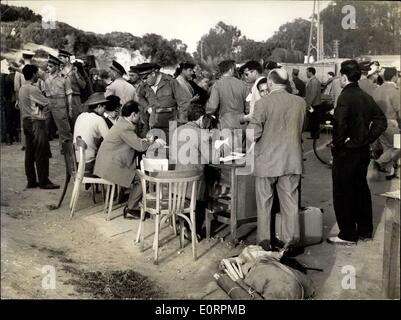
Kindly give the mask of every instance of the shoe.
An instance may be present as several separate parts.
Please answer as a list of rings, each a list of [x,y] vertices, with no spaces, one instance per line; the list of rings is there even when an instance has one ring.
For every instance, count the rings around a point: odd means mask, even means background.
[[[331,237],[327,238],[327,242],[331,244],[348,245],[355,245],[356,243],[356,241],[350,241],[344,240],[338,237],[339,236],[333,236],[335,237]]]
[[[58,185],[54,184],[51,182],[48,183],[44,185],[42,185],[38,186],[42,189],[58,189],[61,187]]]
[[[27,189],[31,189],[36,188],[39,186],[37,182],[33,182],[35,183],[28,183],[26,187]]]
[[[140,210],[129,209],[126,205],[123,210],[123,215],[124,219],[127,219],[128,213],[131,217],[129,218],[136,219],[134,220],[140,219]],[[146,219],[146,214],[145,217]]]

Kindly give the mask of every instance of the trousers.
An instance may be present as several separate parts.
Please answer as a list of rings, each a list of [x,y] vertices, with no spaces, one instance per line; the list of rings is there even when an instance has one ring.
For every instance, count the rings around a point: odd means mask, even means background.
[[[45,120],[36,120],[25,118],[23,121],[23,128],[26,139],[25,160],[25,171],[27,178],[29,184],[36,184],[37,181],[40,185],[44,185],[48,183],[49,167],[49,159],[51,155],[50,147],[47,135]],[[37,172],[37,179],[36,180],[36,174]],[[35,169],[35,164],[36,166],[36,172]]]
[[[349,241],[356,241],[359,236],[367,237],[371,237],[373,231],[371,195],[367,180],[367,172],[370,161],[370,150],[369,145],[362,148],[356,149],[343,149],[333,153],[333,166],[332,170],[333,192],[333,203],[336,217],[339,229],[339,238]]]
[[[282,233],[283,241],[286,243],[296,244],[300,239],[299,212],[299,207],[298,186],[300,182],[300,175],[295,174],[291,175],[286,175],[278,177],[255,177],[255,181],[257,212],[257,242],[264,240],[272,240],[271,233],[272,211],[274,196],[274,189],[276,184],[277,193],[280,204],[280,211],[282,218]]]

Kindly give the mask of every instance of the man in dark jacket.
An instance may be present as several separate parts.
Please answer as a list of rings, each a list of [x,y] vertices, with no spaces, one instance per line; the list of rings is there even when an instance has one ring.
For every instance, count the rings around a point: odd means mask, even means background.
[[[350,245],[358,241],[372,238],[373,227],[372,218],[372,207],[371,196],[367,181],[367,171],[370,160],[370,151],[369,144],[373,143],[386,129],[387,123],[385,115],[370,95],[359,88],[358,81],[361,76],[361,68],[355,60],[346,60],[341,65],[341,85],[343,89],[338,99],[334,115],[333,139],[332,143],[333,163],[332,175],[333,183],[333,200],[336,217],[340,232],[337,236],[327,238],[329,243]]]

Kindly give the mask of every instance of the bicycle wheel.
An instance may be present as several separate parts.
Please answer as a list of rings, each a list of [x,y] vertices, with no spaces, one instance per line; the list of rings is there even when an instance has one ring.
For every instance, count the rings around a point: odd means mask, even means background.
[[[316,137],[313,141],[313,150],[318,160],[330,167],[332,166],[332,155],[330,146],[329,146],[332,140],[332,126],[329,124],[321,127]]]

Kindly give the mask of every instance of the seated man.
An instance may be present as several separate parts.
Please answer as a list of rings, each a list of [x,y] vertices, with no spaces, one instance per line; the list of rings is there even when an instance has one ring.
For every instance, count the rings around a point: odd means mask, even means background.
[[[139,219],[140,213],[138,205],[142,197],[142,189],[140,180],[136,175],[136,164],[134,160],[136,153],[146,151],[154,141],[154,138],[150,136],[142,139],[138,137],[136,132],[139,119],[139,107],[137,103],[133,101],[129,101],[122,107],[121,115],[114,126],[112,127],[102,143],[99,149],[96,159],[94,174],[100,177],[126,188],[131,188],[130,196],[127,205],[124,209],[124,218],[128,213],[134,216],[134,218]],[[154,145],[158,146],[161,142],[156,140]]]
[[[173,134],[170,147],[170,162],[176,164],[175,170],[186,170],[197,169],[203,172],[205,164],[209,163],[211,159],[209,137],[208,131],[217,128],[218,119],[211,115],[205,115],[205,109],[201,106],[195,105],[188,112],[188,122],[178,127]],[[202,226],[204,219],[204,214],[207,203],[205,202],[206,188],[205,182],[203,179],[198,186],[196,217],[196,226],[198,237],[202,237]],[[190,189],[185,197],[190,198]]]
[[[104,113],[103,113],[102,117],[104,118],[109,129],[115,124],[119,115],[120,110],[121,106],[120,99],[119,97],[114,95],[110,95],[105,98],[110,102],[106,104]]]
[[[109,130],[104,118],[102,116],[105,110],[106,105],[110,102],[105,98],[103,92],[96,92],[89,97],[86,103],[88,110],[88,112],[81,113],[77,118],[74,129],[74,143],[79,135],[84,140],[87,145],[85,171],[92,174],[95,164],[97,151],[101,142],[106,136],[108,134]]]

